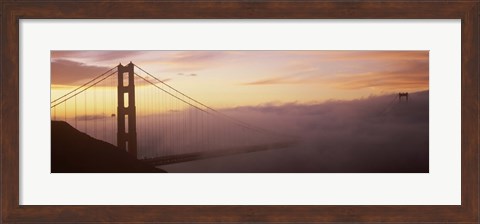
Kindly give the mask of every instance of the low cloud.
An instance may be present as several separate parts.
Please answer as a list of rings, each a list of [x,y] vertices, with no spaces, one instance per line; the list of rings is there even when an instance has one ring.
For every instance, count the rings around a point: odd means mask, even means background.
[[[109,115],[94,115],[78,116],[77,119],[79,121],[87,121],[102,120],[110,117],[114,117],[117,115],[113,114],[110,114],[112,115],[107,116]]]
[[[176,75],[183,76],[194,77],[198,75],[194,73],[192,73],[188,74],[184,73],[179,73]]]
[[[275,77],[264,79],[262,79],[250,82],[241,83],[241,85],[265,85],[284,84],[288,84],[305,83],[305,80],[297,79],[294,78],[290,76],[286,76],[284,77]]]
[[[111,68],[99,66],[94,66],[74,61],[68,60],[53,60],[51,63],[51,80],[53,85],[62,85],[83,84],[83,80],[84,81],[90,80],[111,69]]]
[[[331,52],[327,51],[323,51],[328,55],[327,59],[336,61],[341,60],[347,61],[370,60],[377,60],[375,61],[382,60],[428,60],[429,55],[429,51],[335,51]]]
[[[171,62],[182,63],[195,63],[209,61],[220,58],[227,54],[227,51],[176,51],[176,53],[172,58]]]
[[[375,88],[387,91],[393,89],[418,90],[424,90],[428,88],[429,76],[429,62],[428,61],[405,60],[407,61],[396,62],[392,65],[381,69],[375,68],[370,71],[366,70],[361,70],[341,73],[327,74],[316,74],[322,71],[319,70],[310,70],[310,72],[302,72],[302,74],[298,74],[275,77],[266,78],[243,83],[240,85],[266,85],[289,84],[300,84],[317,83],[324,86],[342,89],[352,89]]]
[[[219,118],[207,115],[194,109],[172,109],[168,113],[144,115],[137,114],[137,130],[139,157],[143,158],[229,148],[260,143],[271,143],[285,140],[287,136],[295,136],[300,140],[298,144],[291,147],[181,163],[161,167],[170,172],[304,172],[333,173],[337,172],[358,173],[408,173],[413,172],[422,173],[429,172],[429,92],[410,93],[409,102],[399,102],[395,95],[372,96],[367,98],[347,101],[329,101],[324,103],[311,105],[295,103],[283,104],[269,104],[233,108],[221,110],[225,114],[259,128],[270,130],[283,135],[273,135],[240,128],[230,122],[219,123]],[[76,122],[77,128],[99,138],[116,145],[116,117],[104,116],[90,116],[77,118],[86,122]]]
[[[378,72],[374,72],[359,74],[346,74],[330,79],[326,80],[329,84],[342,89],[356,89],[374,87],[388,90],[397,88],[406,89],[419,89],[427,87],[429,79],[428,75],[429,71],[429,66],[428,61],[405,61],[393,69]]]
[[[348,101],[331,101],[320,104],[309,105],[293,103],[282,105],[265,105],[234,108],[222,111],[231,116],[260,127],[300,138],[301,142],[293,147],[240,155],[236,156],[164,166],[163,168],[171,172],[351,172],[355,173],[370,172],[382,173],[397,172],[428,172],[429,140],[429,124],[428,91],[410,94],[410,102],[399,102],[395,95],[374,96],[363,99]]]
[[[145,53],[145,51],[106,51],[100,50],[96,51],[92,51],[52,51],[51,54],[52,59],[69,60],[82,59],[90,61],[101,62],[107,62],[114,61],[119,62],[123,59],[130,59]]]

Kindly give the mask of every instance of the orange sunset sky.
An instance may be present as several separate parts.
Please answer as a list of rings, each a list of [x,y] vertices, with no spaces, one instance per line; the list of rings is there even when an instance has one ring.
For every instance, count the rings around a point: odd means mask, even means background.
[[[271,103],[275,104],[292,103],[317,103],[329,100],[347,100],[398,92],[429,90],[429,51],[424,51],[51,51],[51,76],[52,100],[99,75],[120,63],[127,64],[131,61],[165,82],[200,101],[215,108],[223,108]],[[113,86],[110,91],[116,91]]]

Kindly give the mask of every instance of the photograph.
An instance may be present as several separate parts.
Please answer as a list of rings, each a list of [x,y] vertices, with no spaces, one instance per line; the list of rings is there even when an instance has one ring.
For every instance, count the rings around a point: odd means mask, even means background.
[[[50,56],[51,173],[429,173],[429,51],[381,50],[135,50],[51,50]]]

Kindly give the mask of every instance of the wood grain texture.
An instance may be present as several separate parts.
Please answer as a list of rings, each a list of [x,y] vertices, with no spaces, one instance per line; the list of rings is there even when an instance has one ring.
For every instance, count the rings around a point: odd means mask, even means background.
[[[3,45],[5,41],[3,40],[5,36],[3,30],[3,23],[4,19],[3,12],[3,1],[0,1],[0,222],[4,220],[3,205],[3,171],[2,173],[3,168],[3,164],[2,160],[3,156],[2,148],[4,147],[2,139],[3,135],[1,134],[3,130],[3,120],[2,116],[3,108],[4,102],[3,104],[2,89],[2,84],[1,86],[4,69],[3,71],[3,59],[4,51],[3,53],[4,46],[5,45]]]
[[[479,18],[479,1],[396,1],[384,2],[380,1],[304,2],[278,1],[266,2],[171,1],[167,2],[137,1],[9,1],[0,1],[1,11],[1,62],[0,66],[1,116],[0,122],[1,128],[1,219],[4,223],[15,222],[154,222],[330,222],[450,222],[478,223],[479,219],[479,118]],[[19,206],[19,35],[19,19],[39,19],[174,19],[369,19],[462,19],[462,102],[462,134],[461,138],[462,154],[462,206],[456,206]]]

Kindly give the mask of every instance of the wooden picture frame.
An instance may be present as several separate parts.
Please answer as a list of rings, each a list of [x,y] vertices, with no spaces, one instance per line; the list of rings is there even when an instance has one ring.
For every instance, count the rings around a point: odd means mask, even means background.
[[[428,222],[479,223],[479,108],[479,27],[480,5],[479,1],[349,1],[333,2],[255,1],[251,2],[235,1],[168,1],[162,2],[142,1],[138,2],[114,1],[88,1],[82,2],[70,0],[58,1],[19,1],[8,0],[0,2],[2,20],[0,25],[1,37],[1,163],[1,217],[3,223],[30,222],[44,222],[48,223],[63,222],[213,222],[413,222],[417,223]],[[461,19],[461,56],[461,96],[461,205],[415,206],[189,206],[29,206],[19,205],[19,23],[19,19]]]

